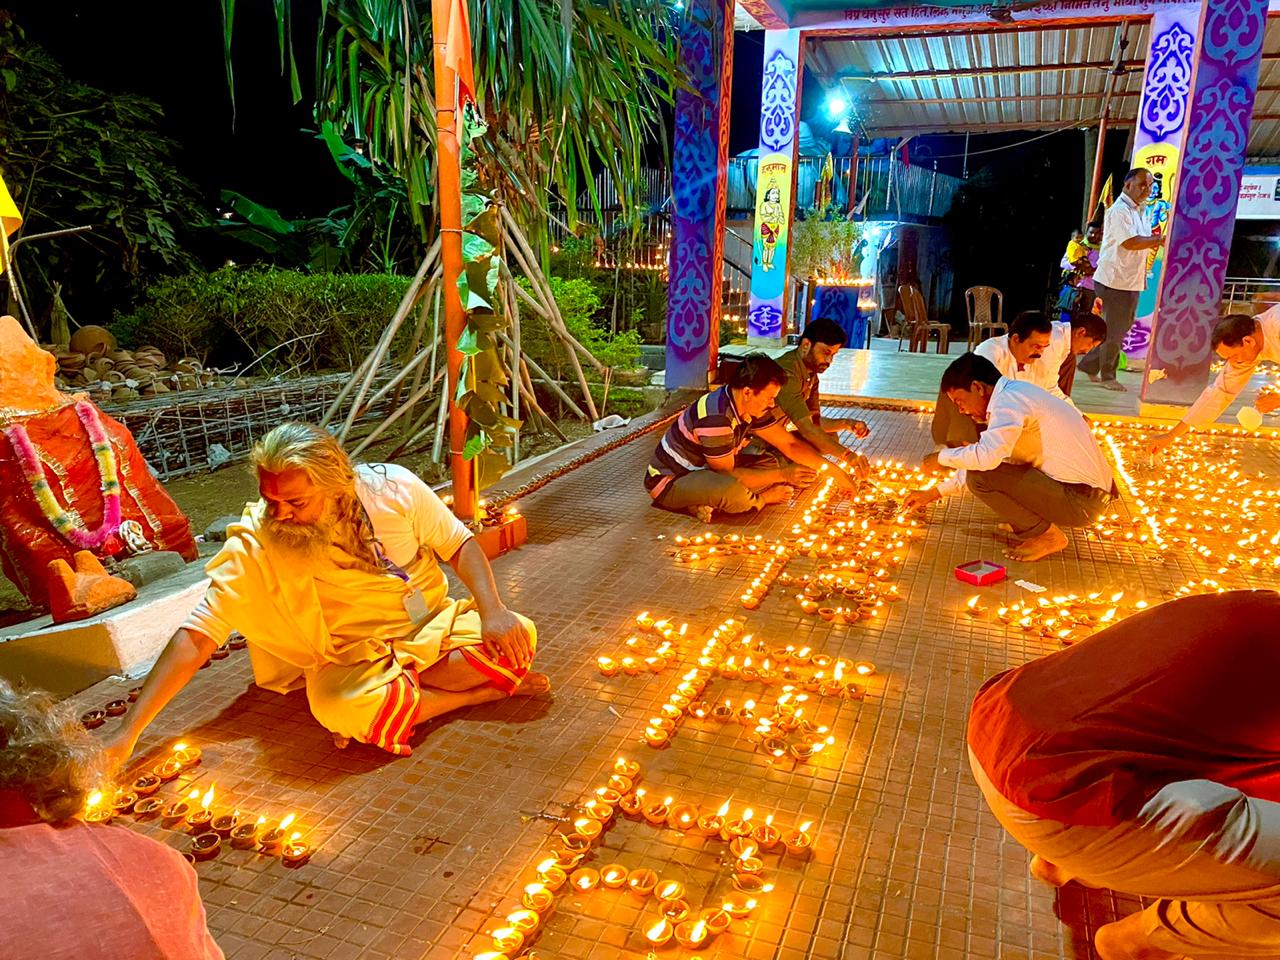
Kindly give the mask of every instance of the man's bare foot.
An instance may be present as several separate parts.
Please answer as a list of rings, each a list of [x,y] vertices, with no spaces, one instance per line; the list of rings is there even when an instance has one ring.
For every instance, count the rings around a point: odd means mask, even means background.
[[[1061,551],[1066,548],[1069,542],[1066,536],[1055,525],[1051,525],[1044,533],[1026,540],[1021,544],[1006,552],[1006,556],[1015,560],[1033,562]]]
[[[1105,389],[1116,392],[1127,392],[1127,388],[1115,380],[1102,380],[1099,385]]]
[[[532,672],[527,673],[518,687],[513,691],[512,696],[536,696],[548,693],[551,689],[549,677],[544,673]]]
[[[706,505],[696,507],[691,514],[704,524],[711,523],[713,515],[713,507]]]
[[[1173,953],[1151,945],[1144,932],[1141,913],[1134,913],[1119,921],[1107,924],[1098,929],[1094,937],[1095,947],[1102,960],[1185,960],[1183,955]]]
[[[1011,524],[1003,522],[997,523],[997,531],[1008,539],[1021,543],[1024,539],[1023,537],[1015,533]]]
[[[335,748],[341,750],[346,749],[350,743],[350,738],[342,736],[331,731],[332,740]]]
[[[1088,373],[1087,375],[1089,380],[1092,382],[1097,383],[1101,382],[1101,378],[1098,374],[1094,373]]]
[[[775,504],[787,502],[794,496],[794,489],[790,485],[782,484],[778,484],[767,489],[760,494],[762,501],[766,504]]]
[[[1033,855],[1030,864],[1030,873],[1037,880],[1052,887],[1060,887],[1071,881],[1073,877],[1061,868],[1037,855]]]

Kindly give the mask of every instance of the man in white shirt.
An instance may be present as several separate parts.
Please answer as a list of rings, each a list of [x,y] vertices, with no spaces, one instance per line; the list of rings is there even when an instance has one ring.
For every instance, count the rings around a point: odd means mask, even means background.
[[[1111,469],[1086,420],[1067,402],[1034,385],[1004,377],[991,361],[969,352],[952,363],[943,375],[942,387],[963,413],[989,423],[977,443],[943,450],[924,458],[925,471],[954,467],[958,472],[935,488],[912,492],[904,503],[904,511],[918,510],[966,486],[995,512],[1015,540],[1023,541],[1006,554],[1016,560],[1033,561],[1063,550],[1069,542],[1060,528],[1091,525],[1107,508],[1116,492]]]
[[[1102,245],[1093,279],[1096,296],[1101,299],[1108,332],[1107,340],[1096,353],[1080,362],[1080,368],[1108,389],[1123,392],[1126,388],[1117,382],[1116,375],[1122,340],[1134,323],[1139,296],[1146,286],[1149,254],[1164,243],[1165,236],[1153,236],[1144,208],[1150,196],[1154,177],[1146,168],[1135,168],[1126,175],[1122,192],[1105,214]]]
[[[1216,421],[1244,389],[1262,360],[1280,362],[1280,303],[1256,317],[1240,314],[1229,315],[1218,322],[1211,337],[1211,348],[1227,363],[1211,384],[1206,387],[1181,421],[1170,431],[1157,438],[1151,446],[1151,453],[1156,454],[1169,446],[1194,427],[1203,427]],[[1268,413],[1280,409],[1280,392],[1269,391],[1259,394],[1253,405],[1260,413]]]
[[[1106,338],[1106,327],[1101,318],[1085,312],[1074,315],[1069,323],[1051,321],[1038,311],[1025,311],[1014,317],[1008,334],[987,339],[976,347],[975,353],[991,361],[1002,374],[1012,379],[1032,383],[1069,402],[1069,392],[1075,373],[1076,357],[1090,352]],[[980,426],[959,411],[944,391],[940,390],[935,409],[932,431],[934,442],[942,446],[957,446],[975,442],[981,431]]]

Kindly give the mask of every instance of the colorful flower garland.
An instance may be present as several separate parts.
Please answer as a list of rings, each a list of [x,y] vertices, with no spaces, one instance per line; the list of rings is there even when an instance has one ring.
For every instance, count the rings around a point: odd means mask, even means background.
[[[91,531],[78,529],[70,514],[59,504],[48,483],[38,453],[25,428],[19,425],[5,428],[4,432],[18,456],[25,476],[44,515],[59,534],[76,548],[92,550],[101,547],[111,535],[118,531],[121,521],[121,503],[117,461],[96,408],[88,401],[77,401],[75,408],[91,444],[100,478],[103,501],[103,518],[98,528]]]

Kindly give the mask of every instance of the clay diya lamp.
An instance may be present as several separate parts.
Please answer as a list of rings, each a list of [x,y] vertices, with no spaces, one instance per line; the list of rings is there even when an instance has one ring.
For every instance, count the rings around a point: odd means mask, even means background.
[[[721,906],[722,911],[735,919],[745,919],[757,905],[757,900],[744,894],[736,892],[726,895]]]
[[[801,683],[801,688],[808,692],[819,692],[823,681],[823,673],[820,671],[809,677]]]
[[[195,835],[205,831],[212,819],[211,805],[214,797],[214,788],[211,786],[201,799],[199,807],[191,810],[185,818],[184,822],[187,828]]]
[[[624,657],[621,661],[621,666],[624,673],[629,676],[637,676],[643,671],[644,667],[643,663],[635,658],[631,657]]]
[[[673,732],[675,728],[675,721],[666,717],[659,716],[657,717],[651,717],[648,722],[648,726],[665,731],[669,734]]]
[[[803,666],[809,664],[811,653],[810,647],[803,647],[793,653],[791,658],[793,663],[798,666]]]
[[[539,881],[544,885],[547,890],[554,891],[559,890],[567,880],[568,873],[563,869],[554,858],[549,858],[539,863],[536,869]]]
[[[645,932],[646,941],[653,947],[661,947],[665,945],[673,938],[675,927],[667,918],[661,917],[654,923],[648,926]]]
[[[860,661],[855,663],[853,669],[861,677],[868,677],[876,673],[876,668],[873,663],[866,661]]]
[[[163,801],[157,797],[152,796],[140,798],[134,805],[133,810],[134,815],[139,819],[155,815],[163,806]]]
[[[771,656],[772,660],[777,664],[782,665],[788,663],[795,647],[789,646],[785,648],[777,648],[772,651]]]
[[[578,866],[585,857],[585,851],[581,852],[577,852],[566,848],[563,848],[555,852],[555,860],[556,864],[566,871],[571,870]]]
[[[518,954],[523,947],[525,939],[524,934],[512,926],[506,926],[490,931],[488,935],[498,957],[510,957]]]
[[[759,874],[741,873],[735,873],[733,882],[736,889],[751,897],[757,897],[772,889],[772,885],[765,882]]]
[[[779,737],[771,736],[764,739],[761,744],[761,749],[774,761],[784,758],[788,755],[788,746],[785,740]]]
[[[748,700],[743,705],[736,713],[736,718],[741,725],[750,726],[756,724],[755,704],[754,700]]]
[[[622,864],[614,863],[603,867],[600,872],[600,882],[606,889],[618,889],[626,883],[628,872],[627,868]]]
[[[660,880],[654,889],[654,896],[660,901],[668,901],[672,900],[683,899],[685,891],[684,885],[678,881],[672,880]]]
[[[153,774],[145,774],[136,778],[131,785],[131,789],[140,797],[148,797],[157,792],[162,784],[161,778]]]
[[[129,689],[127,696],[128,703],[136,702],[142,690],[142,686],[140,686]]]
[[[535,882],[525,886],[522,898],[522,904],[526,908],[541,914],[547,911],[554,904],[554,895],[543,882]]]
[[[667,822],[673,798],[668,797],[659,802],[655,801],[644,805],[641,812],[644,819],[649,823],[655,826],[661,826]]]
[[[682,898],[660,902],[659,907],[660,913],[673,924],[677,924],[685,920],[689,917],[691,909],[687,901]]]
[[[597,799],[602,803],[611,807],[617,806],[622,799],[622,795],[617,791],[612,788],[606,787],[600,787],[595,791]]]
[[[763,824],[756,825],[751,838],[758,844],[760,849],[766,851],[772,850],[780,842],[781,834],[779,830],[772,825],[773,816],[769,815]]]
[[[509,913],[505,919],[508,925],[528,937],[540,925],[541,917],[537,912],[526,909],[520,909]]]
[[[639,868],[630,872],[627,881],[627,886],[632,893],[641,897],[647,897],[652,893],[659,880],[658,876],[652,869],[644,868]]]
[[[187,797],[175,800],[163,807],[161,811],[161,819],[167,823],[175,823],[184,819],[194,809],[195,801],[199,795],[199,790],[193,790]]]
[[[574,834],[585,837],[589,840],[594,840],[599,837],[603,829],[602,822],[593,817],[588,816],[575,819],[573,822]]]
[[[82,816],[83,821],[87,823],[109,823],[116,813],[111,804],[103,802],[103,795],[101,791],[94,791],[86,800],[86,806]]]
[[[734,718],[735,712],[730,701],[726,700],[712,708],[710,715],[712,719],[721,722],[726,722]]]
[[[802,612],[811,615],[818,613],[820,608],[817,602],[807,597],[801,597],[798,602]]]
[[[108,717],[119,717],[124,715],[128,709],[128,700],[117,699],[108,702],[105,706],[105,712]]]
[[[702,919],[706,922],[708,933],[712,938],[725,932],[729,927],[732,919],[730,915],[722,909],[712,909],[704,912]]]
[[[576,858],[575,863],[580,860],[591,847],[591,838],[575,833],[561,835],[561,841],[565,852]]]
[[[753,875],[758,875],[762,873],[764,868],[764,863],[760,858],[754,855],[755,848],[751,847],[751,852],[739,857],[734,864],[734,870],[735,874],[740,875],[748,874]]]
[[[812,825],[812,821],[805,821],[796,830],[783,835],[782,840],[788,854],[800,856],[808,854],[812,848],[812,837],[808,831]]]
[[[817,654],[812,657],[811,662],[812,666],[816,669],[820,669],[825,670],[829,668],[833,662],[831,656],[824,654]]]
[[[654,655],[644,659],[644,664],[651,673],[660,673],[667,665],[666,659],[662,657]]]
[[[697,807],[688,803],[680,803],[672,806],[667,816],[667,823],[679,830],[686,831],[696,826],[698,815]]]
[[[205,832],[193,837],[189,847],[189,852],[198,860],[207,860],[217,856],[221,846],[221,838],[214,832]]]
[[[282,846],[288,836],[287,831],[296,818],[295,814],[288,814],[277,827],[262,833],[259,838],[259,845],[264,852],[274,853]]]
[[[739,675],[740,669],[734,658],[730,657],[721,664],[719,668],[719,673],[722,678],[727,679],[736,679]]]
[[[614,808],[596,799],[592,799],[583,804],[582,809],[585,814],[597,820],[602,824],[606,824],[614,817]]]
[[[829,679],[821,682],[818,692],[823,696],[829,697],[842,695],[845,689],[845,684],[841,681],[837,679]]]
[[[675,721],[679,720],[683,715],[684,711],[681,707],[667,702],[660,707],[659,715],[666,720]]]
[[[232,846],[239,849],[252,849],[258,845],[258,836],[265,823],[265,817],[259,817],[255,823],[241,822],[231,830],[229,837]]]
[[[635,819],[641,817],[644,804],[644,800],[645,790],[642,788],[633,793],[622,797],[618,805],[622,811],[627,817]]]
[[[219,661],[227,658],[231,652],[224,647],[220,647],[211,652],[209,659],[212,661]]]
[[[213,818],[210,824],[211,829],[223,839],[228,839],[235,828],[239,825],[240,819],[237,810],[233,812],[221,814]]]
[[[703,701],[697,701],[689,704],[688,711],[690,715],[698,719],[703,719],[707,717],[712,709],[710,705]]]
[[[248,641],[242,634],[232,632],[225,646],[231,650],[241,650],[246,648]]]
[[[102,726],[105,722],[106,716],[106,712],[101,709],[92,709],[83,714],[80,719],[81,724],[87,729],[95,729]]]
[[[644,611],[636,617],[635,621],[638,629],[642,632],[648,632],[653,629],[655,622],[654,618],[649,615],[648,611]]]
[[[138,794],[131,790],[120,789],[116,791],[112,800],[112,809],[116,815],[124,815],[134,808],[139,799]]]
[[[697,823],[697,829],[700,834],[707,837],[719,835],[724,826],[726,817],[730,807],[729,801],[726,801],[715,814],[710,814],[699,817]]]
[[[670,696],[668,700],[669,704],[683,711],[688,709],[692,701],[691,698],[677,693]]]
[[[574,890],[585,892],[593,889],[600,883],[600,872],[592,868],[583,867],[574,871],[569,878],[569,884]]]
[[[597,661],[599,672],[606,677],[613,677],[619,672],[620,666],[617,661],[605,656],[600,656]]]
[[[153,766],[152,770],[152,774],[162,782],[169,782],[176,778],[182,771],[182,765],[175,759],[169,758]]]
[[[710,939],[709,932],[705,921],[700,919],[696,921],[686,921],[677,925],[675,931],[675,938],[680,945],[688,949],[700,949],[706,946]]]
[[[200,763],[202,752],[200,748],[188,745],[184,743],[178,743],[173,749],[173,758],[185,769]]]
[[[634,785],[630,778],[617,774],[612,774],[607,781],[607,787],[623,795],[630,793]]]
[[[751,823],[753,811],[748,807],[738,819],[726,820],[719,834],[723,840],[729,841],[741,837],[751,837],[755,826]]]
[[[655,748],[665,747],[670,742],[670,732],[664,729],[652,726],[647,726],[644,731],[642,737],[645,743],[649,746]]]

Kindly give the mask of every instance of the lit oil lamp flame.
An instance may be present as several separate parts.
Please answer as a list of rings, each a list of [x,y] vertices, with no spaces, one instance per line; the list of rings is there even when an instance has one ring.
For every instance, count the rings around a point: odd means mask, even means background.
[[[86,800],[86,808],[92,808],[102,803],[103,795],[102,791],[98,790],[89,795]]]
[[[283,818],[280,823],[278,828],[281,832],[285,830],[294,823],[296,819],[296,814],[290,813]]]
[[[201,800],[201,806],[205,811],[209,810],[213,800],[215,792],[214,786],[211,786]]]
[[[807,833],[812,826],[813,822],[811,821],[807,821],[799,824],[798,832],[803,833]]]
[[[730,807],[730,801],[726,800],[718,810],[717,812],[717,816],[723,818],[729,813]]]

